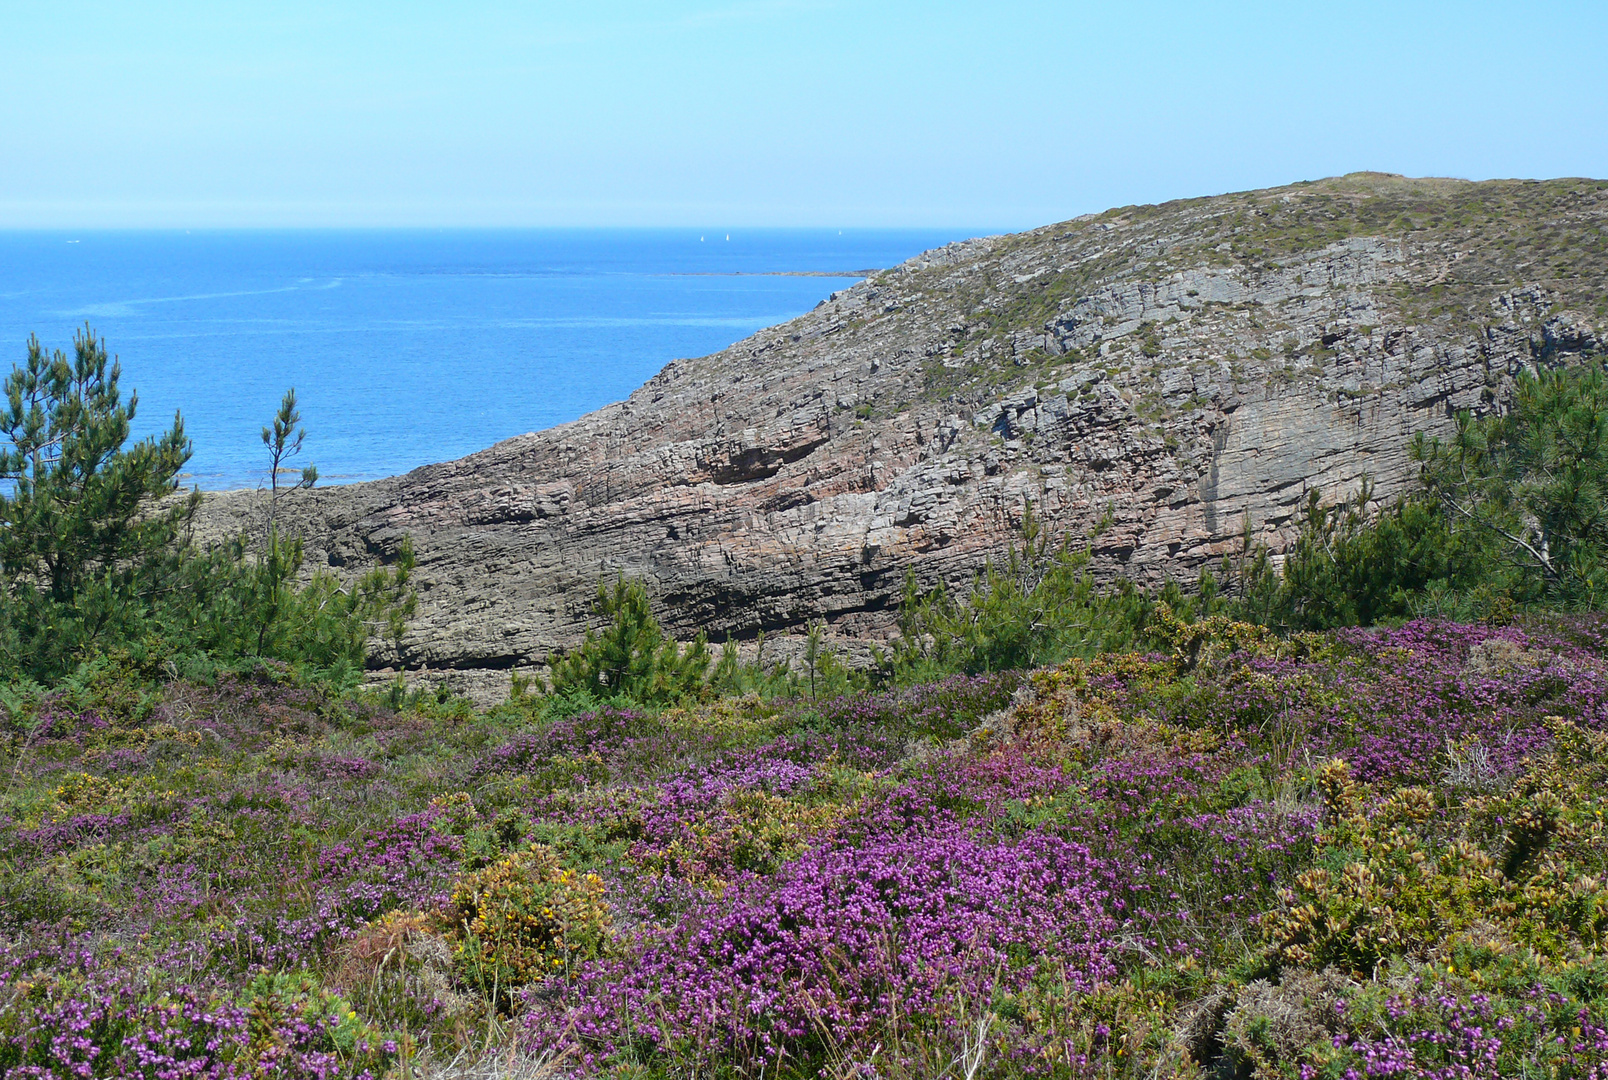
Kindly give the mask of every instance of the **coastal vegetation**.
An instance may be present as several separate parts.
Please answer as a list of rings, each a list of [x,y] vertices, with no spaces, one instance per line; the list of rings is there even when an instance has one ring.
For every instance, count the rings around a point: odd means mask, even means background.
[[[1457,274],[1397,283],[1388,292],[1401,324],[1433,324],[1446,336],[1481,333],[1489,323],[1492,287],[1504,283],[1538,280],[1554,291],[1558,306],[1608,318],[1608,299],[1599,286],[1608,270],[1608,236],[1586,209],[1608,184],[1588,179],[1471,182],[1360,172],[1277,188],[1114,209],[1003,238],[996,254],[1001,263],[1051,249],[1078,253],[1045,272],[1007,274],[996,267],[974,275],[957,292],[944,283],[944,267],[925,268],[915,274],[911,294],[927,296],[955,313],[953,354],[931,356],[924,372],[923,393],[935,401],[958,395],[978,402],[1019,385],[1024,367],[1050,377],[1065,365],[1082,366],[1089,351],[1016,353],[1009,342],[1017,334],[1039,335],[1078,302],[1121,280],[1166,281],[1179,271],[1229,272],[1268,276],[1299,272],[1305,260],[1327,248],[1354,240],[1383,238],[1409,260],[1456,251]],[[1164,350],[1153,325],[1130,339],[1151,359]],[[1322,340],[1301,343],[1310,350],[1302,359],[1321,359]],[[1274,356],[1263,341],[1252,343],[1256,360]],[[1193,299],[1188,306],[1198,314],[1212,310],[1213,302]]]
[[[1459,420],[1453,440],[1414,444],[1423,482],[1396,503],[1310,501],[1298,541],[1281,562],[1251,542],[1185,588],[1099,584],[1086,545],[1049,535],[1028,508],[1016,549],[962,590],[906,589],[897,641],[869,671],[850,670],[815,625],[801,664],[672,640],[639,582],[601,582],[587,639],[491,710],[431,694],[359,689],[360,665],[409,616],[410,558],[353,582],[302,571],[300,545],[273,526],[208,550],[191,541],[176,476],[189,452],[182,426],[131,447],[116,365],[86,329],[70,358],[37,346],[9,381],[0,515],[5,681],[0,706],[0,1074],[27,1077],[466,1076],[762,1077],[1584,1077],[1608,1074],[1608,804],[1608,632],[1603,581],[1605,385],[1593,364],[1521,377],[1511,411]],[[290,394],[265,437],[277,470],[303,438]]]
[[[72,357],[30,339],[26,359],[5,381],[6,402],[0,418],[0,572],[0,675],[42,690],[115,654],[149,667],[204,674],[245,658],[292,662],[348,682],[362,667],[368,639],[378,631],[396,633],[412,611],[411,548],[349,585],[324,572],[303,578],[301,541],[280,536],[272,515],[281,495],[278,477],[283,460],[299,452],[303,436],[292,390],[262,437],[271,458],[273,486],[266,529],[205,550],[194,543],[188,530],[202,496],[179,494],[178,475],[192,453],[180,416],[164,434],[127,445],[138,396],[121,397],[119,366],[88,327],[75,336]],[[296,486],[312,486],[317,472],[309,466]]]
[[[1282,638],[1228,619],[1180,625],[1146,650],[828,698],[717,698],[658,710],[534,696],[486,712],[426,699],[400,708],[299,681],[272,663],[204,683],[154,679],[123,663],[8,713],[0,907],[7,941],[0,970],[0,1063],[9,1075],[404,1075],[469,1069],[612,1075],[1148,1076],[1153,1075],[1590,1075],[1608,1056],[1608,973],[1601,958],[1608,669],[1600,617],[1528,615],[1506,626],[1428,622]]]

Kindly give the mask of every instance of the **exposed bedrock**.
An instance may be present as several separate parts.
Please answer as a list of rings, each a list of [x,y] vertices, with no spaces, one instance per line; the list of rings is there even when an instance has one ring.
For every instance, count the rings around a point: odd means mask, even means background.
[[[404,535],[417,547],[420,612],[399,657],[409,667],[491,669],[537,663],[580,638],[599,579],[621,573],[647,580],[661,616],[677,635],[750,638],[824,616],[845,639],[886,637],[907,567],[923,582],[962,581],[1003,550],[1028,500],[1052,529],[1080,541],[1110,518],[1092,545],[1099,574],[1186,581],[1236,543],[1244,522],[1276,548],[1288,542],[1308,488],[1339,499],[1370,477],[1381,500],[1403,491],[1414,475],[1405,447],[1412,432],[1445,433],[1455,410],[1501,408],[1517,371],[1595,353],[1603,340],[1608,186],[1595,180],[1472,183],[1359,174],[1337,180],[1108,212],[1013,236],[980,239],[936,250],[837,293],[813,312],[707,357],[674,361],[629,398],[565,425],[507,440],[474,455],[382,481],[295,494],[284,513],[307,537],[310,558],[348,573],[393,556]],[[258,512],[259,496],[235,493],[209,499],[204,527],[214,535],[243,526]]]

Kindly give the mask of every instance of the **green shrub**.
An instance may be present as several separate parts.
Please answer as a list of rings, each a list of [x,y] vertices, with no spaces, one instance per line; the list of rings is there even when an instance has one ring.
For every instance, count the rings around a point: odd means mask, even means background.
[[[1188,596],[1174,583],[1169,583],[1154,597],[1125,580],[1103,588],[1092,575],[1090,550],[1077,551],[1064,542],[1054,549],[1028,503],[1023,516],[1020,547],[1013,546],[1003,567],[990,562],[963,596],[954,596],[942,584],[923,594],[911,573],[907,574],[899,618],[900,635],[884,664],[899,681],[919,681],[958,671],[976,673],[1038,667],[1075,657],[1132,649],[1144,642],[1159,602],[1187,621],[1222,607],[1214,577],[1202,574],[1196,596]]]
[[[466,984],[503,999],[504,992],[568,971],[575,962],[600,956],[607,941],[610,917],[600,877],[564,867],[550,848],[535,845],[461,878],[452,892],[451,906],[454,967]]]
[[[1241,616],[1278,628],[1318,630],[1420,616],[1508,622],[1520,606],[1599,611],[1608,601],[1608,413],[1608,377],[1595,361],[1573,367],[1518,376],[1512,411],[1478,418],[1465,411],[1458,414],[1455,433],[1447,443],[1416,436],[1409,450],[1422,469],[1420,484],[1386,509],[1372,510],[1373,490],[1365,483],[1354,500],[1327,507],[1316,490],[1310,492],[1297,540],[1286,555],[1281,573],[1274,569],[1266,547],[1252,547],[1248,523],[1242,552],[1223,566]]]
[[[75,336],[73,360],[59,350],[47,354],[35,337],[29,339],[27,358],[5,380],[6,401],[0,419],[0,521],[0,563],[5,587],[0,599],[0,664],[44,681],[67,672],[85,652],[145,633],[152,604],[182,581],[179,537],[199,504],[199,494],[159,508],[154,504],[177,491],[177,474],[193,452],[179,416],[167,433],[125,448],[138,401],[133,394],[125,405],[119,388],[120,368],[87,326]]]
[[[598,698],[624,698],[646,705],[667,704],[707,689],[710,657],[705,638],[701,633],[685,649],[665,635],[651,611],[643,583],[619,578],[612,592],[600,582],[593,613],[605,623],[599,631],[588,630],[581,646],[553,663],[551,679],[554,695],[588,694]]]
[[[1416,601],[1433,583],[1441,582],[1460,591],[1476,587],[1483,569],[1483,547],[1458,530],[1442,511],[1423,498],[1404,499],[1371,518],[1368,511],[1373,491],[1365,483],[1353,503],[1325,507],[1316,491],[1310,492],[1301,531],[1285,559],[1278,621],[1295,629],[1320,630],[1344,626],[1371,625],[1385,619],[1411,617]]]
[[[0,677],[55,685],[106,653],[120,656],[148,681],[257,656],[348,673],[362,666],[371,637],[397,637],[416,606],[410,584],[414,554],[405,540],[389,561],[347,586],[326,571],[301,582],[301,541],[284,538],[272,527],[261,546],[243,537],[204,552],[190,544],[187,529],[201,500],[198,491],[176,500],[177,476],[193,452],[179,416],[163,436],[126,445],[137,397],[122,400],[119,367],[88,327],[75,338],[73,360],[30,339],[27,360],[6,378],[0,442]],[[275,465],[301,446],[293,393],[287,395],[272,432],[263,430]]]
[[[167,630],[176,649],[204,651],[221,659],[265,657],[313,668],[350,672],[362,668],[371,638],[397,640],[417,607],[410,580],[415,561],[411,540],[403,539],[390,565],[377,566],[348,585],[327,571],[318,571],[300,584],[303,550],[301,539],[285,540],[274,531],[260,550],[240,536],[218,549],[192,558],[197,564],[195,596],[206,600],[170,613]]]
[[[1460,411],[1454,436],[1445,446],[1420,434],[1412,444],[1413,457],[1424,465],[1424,490],[1460,532],[1469,535],[1492,553],[1489,576],[1504,581],[1510,594],[1559,607],[1596,610],[1608,602],[1608,503],[1604,483],[1608,476],[1608,379],[1599,360],[1570,367],[1517,376],[1512,411],[1477,418]]]

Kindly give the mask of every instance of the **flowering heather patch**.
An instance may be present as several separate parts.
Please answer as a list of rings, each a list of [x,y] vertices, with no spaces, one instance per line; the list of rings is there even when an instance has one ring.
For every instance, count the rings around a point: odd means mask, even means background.
[[[307,977],[260,975],[243,987],[229,987],[215,980],[175,981],[130,963],[115,950],[100,953],[71,943],[31,951],[0,947],[0,999],[4,1020],[0,1028],[0,1075],[35,1078],[117,1076],[224,1078],[276,1075],[316,1078],[379,1077],[397,1056],[398,1046],[359,1017],[341,998],[323,991]],[[170,965],[184,958],[169,956]]]
[[[940,681],[883,692],[849,695],[822,701],[799,703],[798,709],[817,712],[827,726],[843,729],[946,738],[959,738],[977,724],[984,716],[1005,706],[1022,680],[1022,673],[1012,671],[975,675],[956,675]]]
[[[583,968],[563,1002],[539,1002],[526,1021],[544,1038],[583,1036],[608,1052],[642,1039],[661,1049],[773,1059],[789,1045],[794,1056],[819,1039],[818,1025],[845,1041],[871,1034],[896,1011],[926,1015],[957,999],[982,997],[1029,982],[1047,957],[1080,988],[1115,974],[1109,935],[1118,925],[1109,913],[1102,871],[1084,847],[1042,833],[1008,843],[990,843],[955,823],[923,834],[812,850],[769,878],[746,878],[724,898],[695,905],[667,932],[657,927],[621,947],[621,956]]]
[[[1427,623],[1282,641],[1234,631],[1173,654],[1103,656],[1042,672],[979,676],[820,701],[737,698],[660,712],[611,707],[571,716],[528,702],[479,715],[428,702],[404,713],[292,684],[276,672],[154,691],[107,686],[49,701],[4,733],[0,815],[0,1073],[27,1076],[378,1076],[498,1045],[563,1074],[637,1076],[1358,1076],[1608,1075],[1608,825],[1608,670],[1599,621],[1492,627]]]
[[[1593,727],[1608,725],[1608,668],[1600,655],[1573,643],[1569,636],[1552,629],[1491,628],[1419,621],[1393,630],[1337,631],[1317,656],[1294,658],[1247,654],[1231,657],[1217,670],[1195,674],[1189,694],[1179,695],[1175,683],[1105,677],[1102,686],[1118,712],[1147,712],[1182,725],[1220,731],[1255,731],[1271,753],[1298,747],[1310,756],[1343,755],[1361,779],[1434,781],[1445,764],[1448,742],[1481,746],[1491,769],[1507,774],[1549,741],[1543,720],[1557,714]]]

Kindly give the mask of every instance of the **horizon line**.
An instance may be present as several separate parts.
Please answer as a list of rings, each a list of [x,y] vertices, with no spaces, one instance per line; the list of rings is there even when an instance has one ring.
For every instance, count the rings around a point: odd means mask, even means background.
[[[815,225],[811,224],[685,225],[579,224],[562,225],[484,224],[423,225],[419,224],[268,224],[206,225],[0,225],[0,233],[143,232],[250,232],[295,231],[318,232],[355,231],[478,232],[482,231],[573,232],[642,231],[720,234],[743,232],[878,232],[969,231],[977,226],[937,224],[901,225]],[[990,235],[1040,226],[986,226],[977,235]]]

